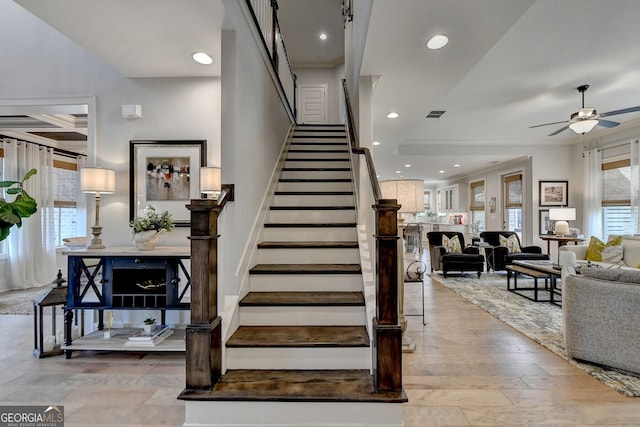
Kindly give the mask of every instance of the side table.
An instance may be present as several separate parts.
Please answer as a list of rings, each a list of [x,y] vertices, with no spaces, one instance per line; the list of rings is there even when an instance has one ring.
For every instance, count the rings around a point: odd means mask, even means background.
[[[558,250],[562,246],[564,246],[571,242],[575,245],[586,240],[584,237],[571,236],[567,235],[568,236],[545,235],[541,235],[538,237],[542,240],[547,242],[547,254],[551,255],[550,254],[550,245],[551,241],[556,241],[558,245]]]

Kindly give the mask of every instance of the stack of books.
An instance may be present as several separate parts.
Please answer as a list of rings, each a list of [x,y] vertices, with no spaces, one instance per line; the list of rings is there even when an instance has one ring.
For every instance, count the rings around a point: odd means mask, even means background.
[[[173,334],[174,330],[166,326],[161,328],[157,328],[148,335],[143,331],[129,337],[127,341],[126,345],[130,347],[132,346],[139,347],[153,347],[157,345],[168,337]]]

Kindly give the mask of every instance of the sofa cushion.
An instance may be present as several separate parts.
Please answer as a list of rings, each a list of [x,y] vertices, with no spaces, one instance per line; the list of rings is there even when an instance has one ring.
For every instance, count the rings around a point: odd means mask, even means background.
[[[520,246],[517,235],[513,234],[515,235],[510,235],[509,237],[505,237],[502,235],[499,236],[500,246],[504,246],[508,248],[509,253],[518,253],[522,252]]]
[[[593,235],[590,239],[586,259],[590,261],[603,262],[614,264],[621,263],[623,256],[623,241],[621,236],[611,236],[606,244]]]
[[[442,245],[447,253],[461,253],[462,251],[461,245],[459,239],[457,235],[450,238],[443,234],[442,239]]]
[[[631,267],[640,268],[640,236],[622,236],[624,252],[623,250],[623,260],[625,265]]]
[[[623,282],[633,284],[640,285],[640,270],[611,269],[595,268],[581,268],[581,275],[592,278],[613,282]]]

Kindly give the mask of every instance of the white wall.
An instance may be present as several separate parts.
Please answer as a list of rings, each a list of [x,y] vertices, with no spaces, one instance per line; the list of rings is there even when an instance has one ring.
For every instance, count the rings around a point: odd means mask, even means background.
[[[341,110],[340,106],[342,101],[342,94],[341,79],[345,68],[341,65],[333,68],[297,68],[293,70],[297,77],[297,86],[299,91],[301,86],[312,85],[323,85],[327,87],[327,109],[328,113],[327,120],[328,123],[338,123],[342,122],[341,117]]]

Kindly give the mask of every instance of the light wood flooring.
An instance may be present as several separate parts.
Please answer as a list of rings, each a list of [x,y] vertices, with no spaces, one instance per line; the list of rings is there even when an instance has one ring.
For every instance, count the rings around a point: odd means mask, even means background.
[[[422,326],[422,317],[408,317],[407,335],[416,342],[416,352],[404,355],[403,368],[404,384],[409,400],[404,409],[404,426],[640,426],[640,399],[624,397],[577,368],[551,353],[427,277],[424,282],[427,326]],[[181,426],[184,420],[184,404],[175,398],[184,388],[184,357],[178,353],[138,353],[76,352],[70,361],[61,356],[37,359],[32,356],[32,316],[0,315],[0,404],[63,404],[65,409],[66,426]],[[406,314],[419,314],[420,283],[406,283]]]

